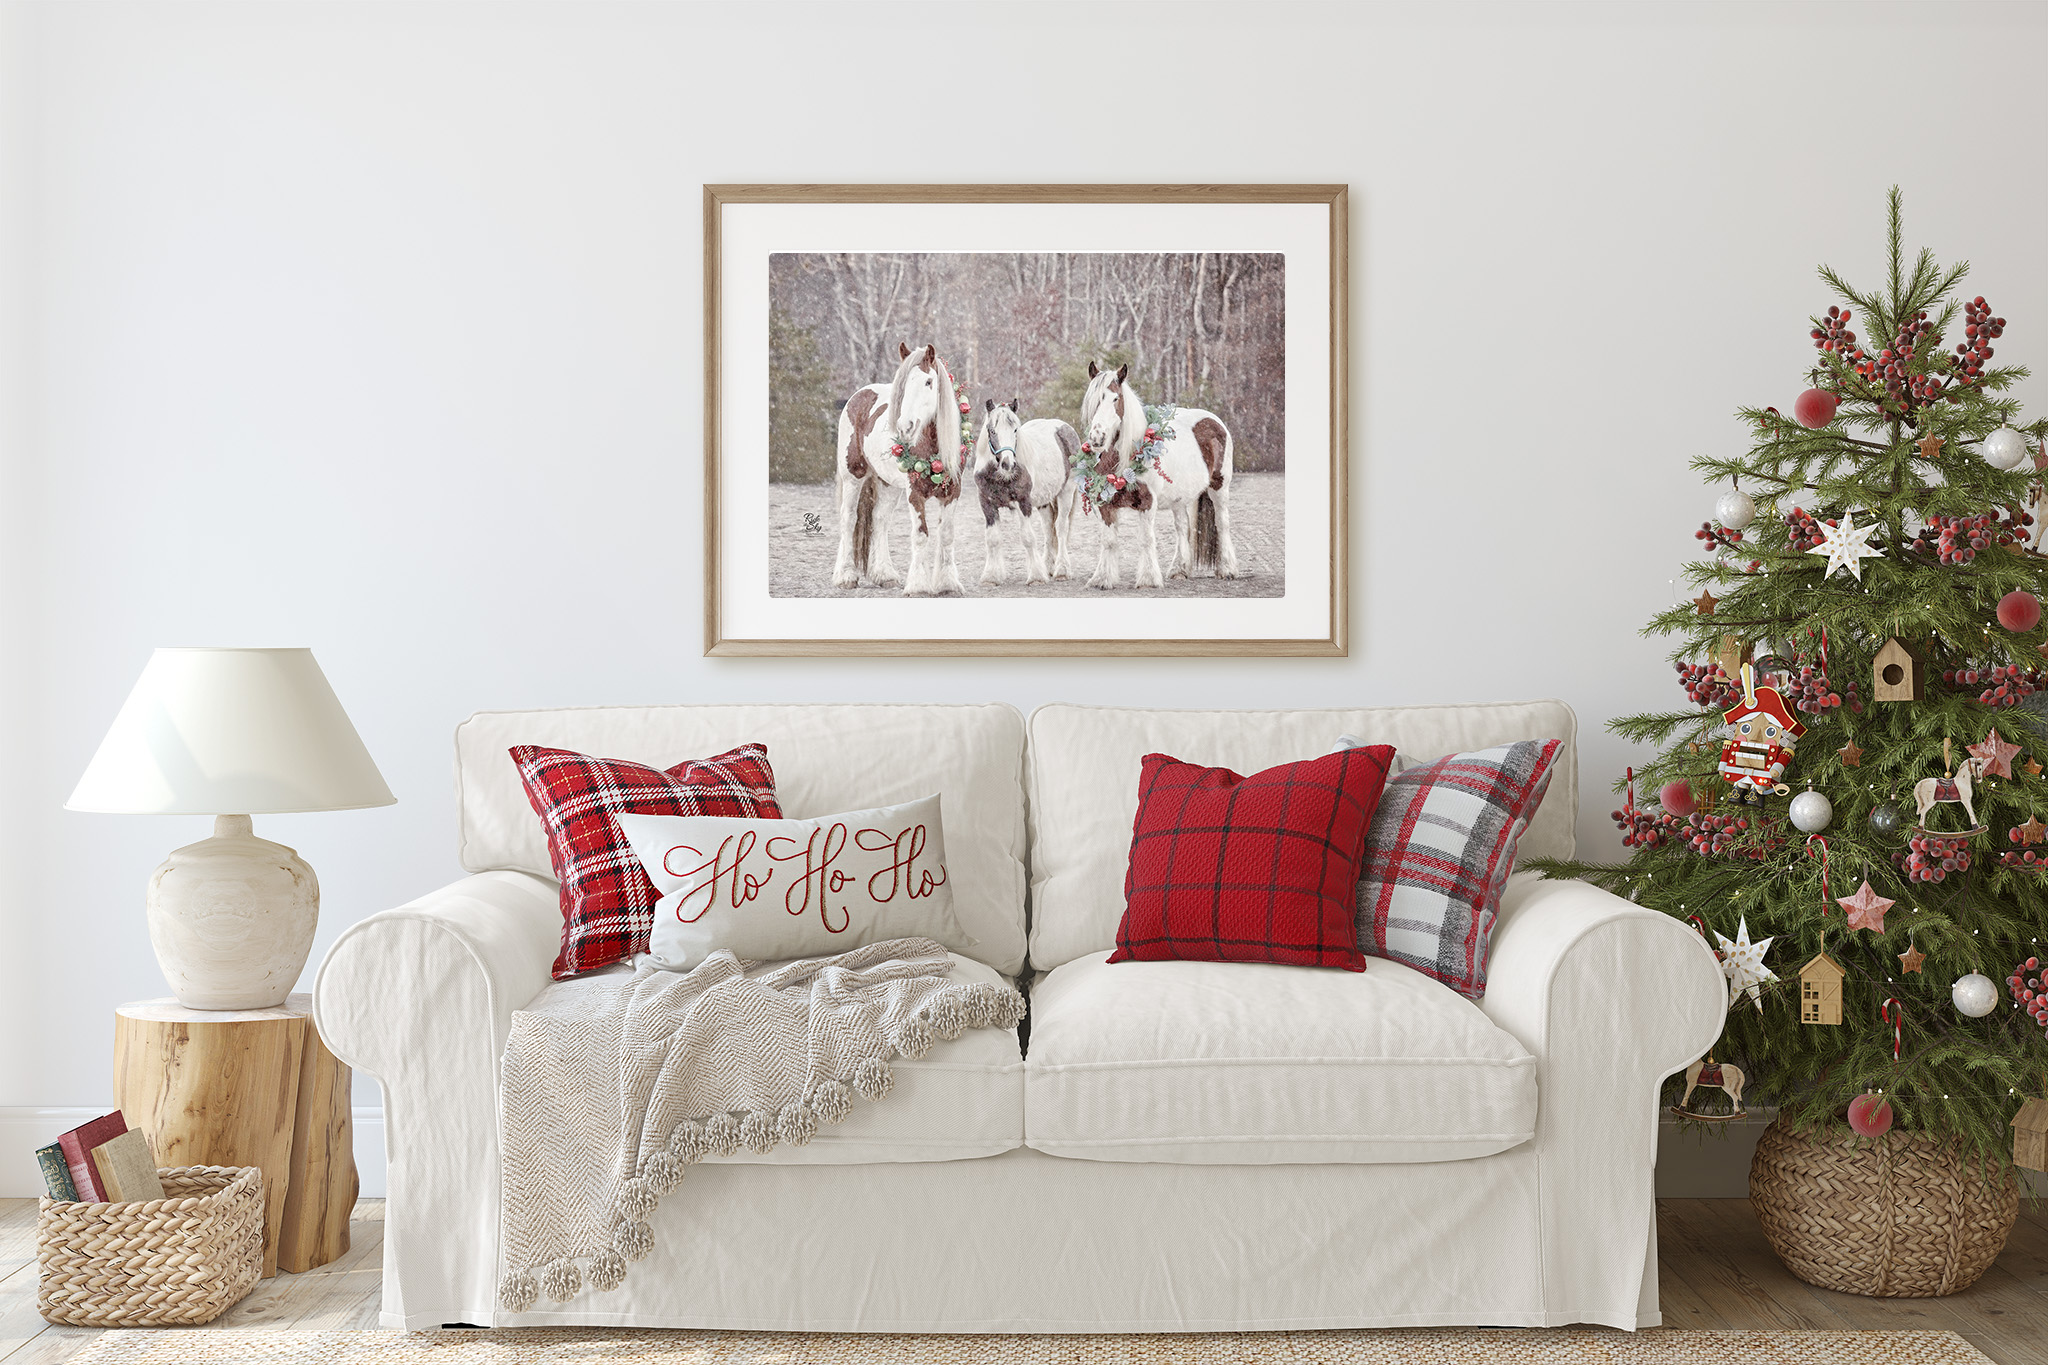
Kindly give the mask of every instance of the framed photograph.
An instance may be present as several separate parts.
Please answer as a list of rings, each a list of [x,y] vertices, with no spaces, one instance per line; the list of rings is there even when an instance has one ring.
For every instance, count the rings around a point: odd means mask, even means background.
[[[1347,651],[1347,210],[1345,186],[722,186],[705,186],[706,653],[712,655],[1344,655]]]

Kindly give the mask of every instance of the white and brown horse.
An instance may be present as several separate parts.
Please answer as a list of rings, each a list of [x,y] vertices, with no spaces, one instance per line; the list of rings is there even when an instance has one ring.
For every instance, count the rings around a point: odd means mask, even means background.
[[[832,581],[836,587],[857,588],[864,574],[879,587],[903,582],[906,596],[963,592],[954,551],[951,514],[961,491],[961,463],[958,449],[959,399],[949,372],[930,344],[917,351],[899,342],[900,363],[891,382],[866,385],[854,393],[841,411],[836,456],[836,497],[841,531]],[[911,514],[911,561],[907,580],[898,578],[888,546],[886,514],[876,517],[876,505],[884,488],[902,491]],[[900,467],[899,453],[930,464],[934,473]]]
[[[1213,412],[1182,406],[1155,426],[1155,460],[1147,460],[1143,472],[1134,474],[1135,456],[1148,445],[1145,403],[1128,383],[1129,365],[1110,372],[1090,362],[1090,381],[1082,402],[1082,426],[1103,475],[1119,474],[1125,482],[1100,508],[1106,528],[1090,586],[1111,590],[1120,584],[1116,525],[1124,508],[1136,514],[1141,530],[1136,586],[1163,587],[1153,525],[1158,510],[1171,511],[1177,532],[1170,576],[1187,577],[1197,568],[1213,568],[1219,577],[1233,578],[1239,575],[1228,509],[1234,449],[1229,431]]]
[[[1017,398],[1005,406],[987,399],[984,420],[975,444],[973,468],[979,501],[985,521],[985,552],[981,584],[992,585],[1007,581],[1007,556],[1001,537],[1001,516],[1005,509],[1017,513],[1027,584],[1068,577],[1069,515],[1080,494],[1070,466],[1079,453],[1079,437],[1072,426],[1058,419],[1021,420]]]

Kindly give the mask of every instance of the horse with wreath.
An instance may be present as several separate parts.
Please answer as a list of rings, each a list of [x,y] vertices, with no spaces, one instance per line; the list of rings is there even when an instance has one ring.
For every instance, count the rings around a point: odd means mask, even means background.
[[[1167,576],[1188,577],[1197,568],[1212,569],[1221,579],[1239,576],[1228,510],[1234,450],[1231,434],[1215,414],[1198,408],[1147,405],[1130,385],[1128,364],[1110,372],[1091,361],[1081,411],[1081,430],[1087,434],[1074,467],[1084,507],[1099,511],[1106,526],[1090,586],[1107,590],[1121,585],[1116,525],[1124,509],[1140,518],[1139,561],[1135,582],[1138,587],[1163,587],[1153,522],[1160,509],[1172,512],[1176,532],[1174,556]]]
[[[967,445],[963,437],[967,407],[949,370],[930,343],[917,351],[899,342],[899,365],[891,382],[866,385],[851,396],[840,413],[836,458],[835,500],[839,515],[839,541],[832,580],[838,588],[858,588],[863,576],[882,588],[902,582],[905,596],[963,592],[955,551],[953,513],[961,491]],[[888,544],[887,517],[875,513],[884,490],[901,491],[911,515],[911,557],[907,578],[898,578]]]

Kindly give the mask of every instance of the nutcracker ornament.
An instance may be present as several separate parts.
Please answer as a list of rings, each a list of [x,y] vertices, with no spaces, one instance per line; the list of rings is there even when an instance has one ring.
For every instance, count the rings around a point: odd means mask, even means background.
[[[1754,666],[1745,662],[1739,671],[1744,693],[1741,700],[1724,712],[1724,720],[1732,732],[1722,747],[1718,773],[1732,787],[1732,800],[1760,805],[1765,794],[1786,794],[1790,788],[1781,780],[1785,769],[1794,756],[1798,738],[1805,733],[1805,726],[1797,720],[1774,687],[1756,685]]]

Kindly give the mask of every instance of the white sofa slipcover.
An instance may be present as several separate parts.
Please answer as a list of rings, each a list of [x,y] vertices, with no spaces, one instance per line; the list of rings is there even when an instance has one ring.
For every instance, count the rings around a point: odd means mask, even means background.
[[[552,881],[508,864],[352,926],[327,954],[314,986],[316,1019],[331,1048],[384,1085],[388,1173],[383,1322],[408,1329],[450,1322],[897,1331],[1165,1331],[1435,1324],[1657,1323],[1652,1183],[1658,1084],[1718,1036],[1725,995],[1711,952],[1687,927],[1584,884],[1515,877],[1502,904],[1483,1015],[1496,1037],[1467,1017],[1445,1036],[1460,1049],[1521,1049],[1538,1093],[1531,1136],[1503,1150],[1462,1160],[1229,1162],[1079,1160],[1026,1147],[976,1159],[703,1164],[655,1213],[656,1251],[619,1289],[516,1315],[497,1309],[499,1157],[495,1070],[514,1012],[545,988],[561,928]],[[896,794],[916,785],[913,735],[891,722],[845,729],[849,716],[915,709],[948,773],[966,775],[981,838],[1003,846],[977,854],[1018,899],[983,901],[992,926],[1022,927],[1022,723],[1008,708],[661,707],[478,718],[459,735],[466,860],[528,857],[504,793],[482,795],[490,749],[525,739],[660,763],[765,736],[789,805],[809,813],[868,804],[856,782],[810,771],[812,758],[886,774]],[[1241,735],[1299,729],[1318,752],[1332,716],[1348,731],[1426,753],[1438,728],[1393,712],[1319,712],[1275,722],[1273,713],[1208,712],[1200,723],[1162,722],[1224,763]],[[1473,709],[1452,748],[1557,733],[1561,704]],[[1098,801],[1114,767],[1033,765],[1033,818]],[[996,1127],[1028,1141],[1035,1115],[1028,1081],[1023,1114],[998,1113]],[[1333,1027],[1322,1048],[1366,1048],[1368,1035]],[[1316,1009],[1304,984],[1292,1009]],[[1572,788],[1554,781],[1546,807]]]
[[[1103,952],[1066,963],[1035,982],[1031,995],[1031,1047],[1027,1070],[1027,1145],[1052,1155],[1110,1161],[1214,1164],[1435,1162],[1490,1155],[1526,1141],[1533,1134],[1538,1100],[1534,1056],[1471,1002],[1402,963],[1374,959],[1364,973],[1263,964],[1136,961],[1109,965]]]

